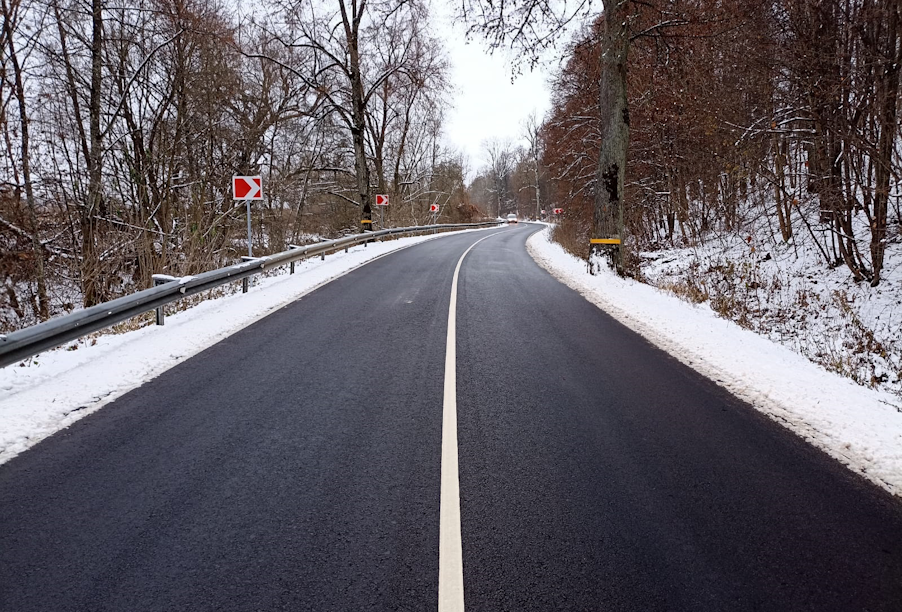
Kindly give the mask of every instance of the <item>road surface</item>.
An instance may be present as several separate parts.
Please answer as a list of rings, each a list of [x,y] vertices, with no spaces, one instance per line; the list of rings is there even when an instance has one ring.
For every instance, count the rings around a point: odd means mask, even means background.
[[[168,371],[0,467],[0,611],[287,610],[438,610],[441,547],[443,610],[459,609],[458,586],[467,610],[902,611],[902,504],[625,328],[543,271],[526,255],[525,242],[536,226],[521,226],[447,236],[381,258],[306,296]],[[456,434],[457,465],[450,466],[448,435]],[[449,354],[449,306],[457,306]]]

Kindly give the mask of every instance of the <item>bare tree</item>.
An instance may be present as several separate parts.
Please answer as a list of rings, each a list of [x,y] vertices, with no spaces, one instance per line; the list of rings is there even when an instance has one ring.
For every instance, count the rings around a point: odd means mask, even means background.
[[[17,26],[21,25],[22,9],[21,0],[0,0],[0,9],[2,9],[3,25],[1,50],[5,45],[12,70],[12,88],[18,106],[20,143],[20,160],[28,214],[38,296],[38,316],[42,321],[49,317],[49,307],[45,271],[43,247],[40,240],[31,167],[30,124],[24,79],[24,67],[20,59],[17,46]]]
[[[489,213],[499,217],[512,212],[514,207],[513,194],[511,181],[516,159],[516,152],[511,142],[492,139],[482,145],[489,161],[486,175],[487,181],[486,188],[492,199]]]
[[[374,40],[378,26],[397,16],[397,12],[417,9],[413,2],[372,4],[365,0],[338,0],[337,8],[330,12],[319,3],[303,0],[284,7],[290,29],[275,35],[287,45],[311,51],[312,66],[302,70],[294,68],[296,74],[321,95],[330,112],[336,115],[349,131],[354,155],[354,174],[356,178],[356,193],[354,199],[346,198],[349,202],[355,203],[365,210],[371,206],[370,173],[367,151],[367,112],[374,96],[385,87],[387,81],[402,68],[395,62],[379,67],[373,58]],[[409,47],[410,38],[404,43]],[[407,55],[402,49],[400,56]]]
[[[253,242],[261,254],[312,233],[346,232],[358,225],[361,207],[368,207],[372,181],[396,195],[398,217],[423,218],[432,202],[443,204],[463,192],[449,154],[440,143],[448,66],[438,40],[430,34],[427,10],[415,0],[344,0],[333,6],[312,0],[270,3],[275,24],[235,23],[221,6],[201,0],[133,0],[115,5],[103,0],[1,0],[5,18],[0,37],[2,73],[0,100],[5,165],[15,177],[0,189],[2,211],[14,210],[13,219],[0,218],[4,265],[16,268],[4,281],[12,311],[22,321],[20,292],[27,291],[37,316],[49,302],[42,296],[56,288],[41,283],[33,300],[35,249],[40,250],[55,282],[67,285],[56,295],[79,295],[86,306],[149,284],[152,273],[190,274],[234,260],[243,244],[243,213],[230,198],[230,175],[237,173],[263,173],[266,199],[253,210]],[[24,10],[28,23],[44,20],[42,28],[19,28]],[[20,252],[26,239],[31,243],[28,256]]]
[[[599,152],[595,198],[593,240],[605,240],[611,242],[591,244],[595,252],[607,251],[612,265],[619,273],[623,273],[621,242],[623,238],[623,198],[630,124],[627,96],[627,57],[629,46],[629,37],[626,20],[625,0],[606,0],[601,45],[599,95],[601,148]],[[598,263],[590,261],[590,269]]]
[[[539,219],[541,215],[542,205],[540,189],[540,163],[541,135],[540,131],[541,125],[534,111],[525,120],[522,127],[524,137],[528,144],[528,155],[535,207],[535,218]]]

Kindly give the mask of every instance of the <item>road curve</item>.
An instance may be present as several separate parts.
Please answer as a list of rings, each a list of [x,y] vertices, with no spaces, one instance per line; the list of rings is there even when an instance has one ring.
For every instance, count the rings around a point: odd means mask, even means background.
[[[449,299],[454,268],[464,251],[483,237],[461,263],[457,309],[457,406],[464,597],[468,610],[902,610],[902,505],[622,326],[541,270],[525,253],[525,240],[536,227],[522,226],[448,236],[386,256],[319,289],[183,363],[0,467],[0,610],[436,610],[437,600],[443,381]]]

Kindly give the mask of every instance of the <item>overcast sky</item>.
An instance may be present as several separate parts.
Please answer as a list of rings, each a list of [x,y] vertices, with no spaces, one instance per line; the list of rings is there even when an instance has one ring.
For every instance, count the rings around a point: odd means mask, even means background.
[[[447,143],[464,153],[469,159],[469,178],[473,178],[479,167],[485,163],[483,143],[493,138],[518,142],[522,139],[522,123],[530,113],[536,112],[540,120],[549,108],[549,92],[547,86],[548,71],[526,72],[511,83],[511,68],[507,57],[498,53],[489,55],[480,39],[466,44],[463,26],[452,24],[449,3],[440,0],[432,2],[432,19],[445,41],[446,48],[452,64],[452,81],[456,89],[453,101],[453,108],[448,115],[445,128]]]

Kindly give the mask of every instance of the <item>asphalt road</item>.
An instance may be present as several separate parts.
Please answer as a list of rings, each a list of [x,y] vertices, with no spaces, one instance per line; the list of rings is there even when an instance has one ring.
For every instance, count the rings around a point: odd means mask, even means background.
[[[482,237],[461,265],[457,306],[457,398],[461,526],[465,599],[467,610],[572,610],[827,611],[902,610],[902,505],[619,324],[532,263],[523,246],[534,227],[524,226],[445,237],[389,255],[336,280],[196,356],[0,467],[0,611],[288,610],[436,610],[437,602],[443,383],[448,310],[454,268],[463,252]]]

